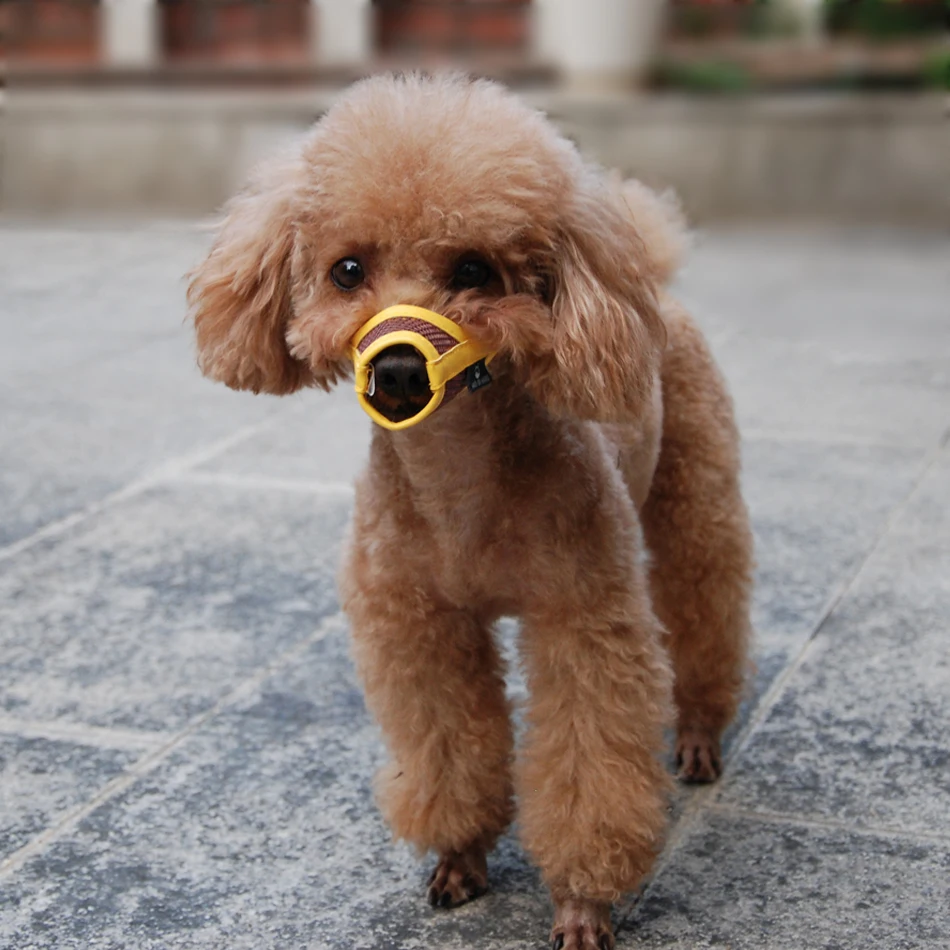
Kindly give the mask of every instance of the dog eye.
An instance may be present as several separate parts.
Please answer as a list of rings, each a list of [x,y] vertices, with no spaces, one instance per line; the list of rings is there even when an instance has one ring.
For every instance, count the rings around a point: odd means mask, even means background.
[[[489,265],[482,260],[469,258],[458,263],[452,277],[452,284],[455,289],[472,289],[484,287],[493,277],[494,273]]]
[[[331,280],[338,288],[344,291],[350,291],[356,289],[366,278],[361,264],[356,258],[344,258],[334,264],[330,271]]]

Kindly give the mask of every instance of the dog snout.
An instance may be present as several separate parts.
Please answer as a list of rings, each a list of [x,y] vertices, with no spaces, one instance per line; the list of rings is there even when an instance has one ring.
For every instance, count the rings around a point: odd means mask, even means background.
[[[384,350],[373,363],[377,386],[387,397],[404,402],[414,402],[429,395],[429,380],[425,361],[421,354],[408,344],[400,344]]]

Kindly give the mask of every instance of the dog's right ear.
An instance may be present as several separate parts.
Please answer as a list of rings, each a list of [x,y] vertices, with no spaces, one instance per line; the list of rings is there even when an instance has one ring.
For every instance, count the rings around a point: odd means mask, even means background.
[[[302,173],[300,159],[286,159],[264,166],[251,186],[228,204],[224,221],[208,257],[189,274],[188,300],[196,331],[199,366],[204,374],[233,388],[280,395],[290,393],[314,381],[307,365],[291,356],[284,336],[291,313],[291,260],[294,242],[294,218],[295,198]]]

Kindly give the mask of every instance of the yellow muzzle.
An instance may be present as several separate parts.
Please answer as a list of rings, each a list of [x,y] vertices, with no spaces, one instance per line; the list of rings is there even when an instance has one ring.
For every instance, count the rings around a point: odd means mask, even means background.
[[[451,400],[466,388],[473,392],[492,382],[486,366],[495,354],[466,335],[462,328],[442,315],[423,308],[409,305],[396,305],[385,309],[368,320],[351,339],[355,373],[355,387],[361,406],[377,424],[394,431],[409,428],[431,415],[439,406]],[[386,350],[400,344],[409,344],[424,358],[431,395],[427,403],[408,418],[396,422],[388,418],[371,402],[377,390],[373,361]]]

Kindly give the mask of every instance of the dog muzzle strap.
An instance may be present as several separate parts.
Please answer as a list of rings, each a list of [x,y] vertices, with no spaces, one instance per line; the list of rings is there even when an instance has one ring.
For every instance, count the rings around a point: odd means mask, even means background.
[[[385,309],[368,320],[357,332],[351,340],[356,392],[362,408],[377,424],[394,431],[408,428],[422,421],[467,388],[473,392],[492,382],[487,366],[495,353],[469,337],[460,326],[442,315],[423,308],[409,305],[395,305]],[[424,360],[428,379],[429,399],[407,418],[396,421],[387,417],[373,401],[379,385],[373,362],[387,350],[398,345],[410,345]]]

